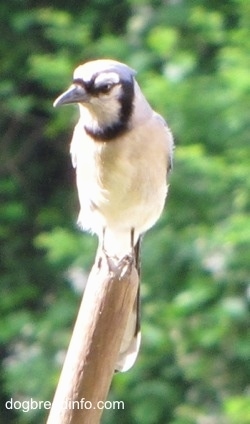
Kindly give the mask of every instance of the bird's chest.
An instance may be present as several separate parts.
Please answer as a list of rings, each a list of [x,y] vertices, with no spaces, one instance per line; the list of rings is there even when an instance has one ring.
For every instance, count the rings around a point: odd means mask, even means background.
[[[79,196],[81,204],[86,203],[89,201],[98,208],[106,207],[110,207],[115,199],[116,204],[122,201],[125,197],[131,183],[131,176],[128,155],[124,151],[119,148],[118,143],[114,142],[94,142],[87,138],[80,143],[73,140],[71,150],[72,154],[75,158],[76,164],[77,184]]]

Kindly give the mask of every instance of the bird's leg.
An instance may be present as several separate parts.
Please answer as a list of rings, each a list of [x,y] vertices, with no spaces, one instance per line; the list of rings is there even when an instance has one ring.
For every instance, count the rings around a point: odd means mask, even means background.
[[[136,265],[137,260],[136,255],[137,257],[136,247],[134,243],[135,235],[135,231],[134,227],[132,227],[130,233],[130,238],[131,250],[131,254],[134,264]]]
[[[118,259],[109,255],[105,247],[105,233],[106,229],[107,228],[103,227],[102,232],[102,236],[99,240],[98,254],[97,257],[97,265],[99,269],[100,269],[102,265],[102,261],[104,257],[108,265],[110,271],[112,271],[114,267],[114,260]]]
[[[104,245],[104,241],[106,228],[104,227],[103,226],[102,233],[102,251],[105,251]]]
[[[134,227],[132,227],[131,230],[130,234],[131,240],[130,239],[131,245],[131,250],[134,254]]]
[[[137,270],[139,275],[140,275],[140,256],[141,240],[142,236],[139,236],[138,240],[135,245],[135,232],[134,228],[131,228],[131,234],[130,232],[131,242],[131,253],[134,264]]]
[[[105,235],[106,229],[107,228],[103,227],[101,236],[99,239],[99,244],[98,253],[96,259],[97,265],[100,270],[100,267],[101,269],[103,257],[107,263],[111,271],[114,264],[118,265],[121,260],[126,260],[130,263],[134,265],[137,269],[139,272],[139,258],[140,240],[140,238],[136,244],[135,243],[135,231],[133,227],[131,228],[130,233],[130,245],[131,251],[127,253],[124,257],[119,259],[119,257],[115,256],[111,256],[108,252],[105,247]]]
[[[103,257],[103,253],[107,259],[107,252],[105,250],[104,244],[105,232],[105,228],[104,226],[102,230],[102,234],[101,241],[99,237],[99,241],[98,252],[96,259],[98,268],[100,269],[101,267]]]

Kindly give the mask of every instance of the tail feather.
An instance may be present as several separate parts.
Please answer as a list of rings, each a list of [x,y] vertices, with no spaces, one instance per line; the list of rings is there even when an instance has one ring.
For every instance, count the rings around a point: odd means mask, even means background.
[[[123,338],[115,369],[118,371],[124,372],[131,368],[134,364],[136,360],[139,351],[141,338],[140,325],[140,287],[138,287],[138,290],[134,304],[130,315],[128,321]],[[140,254],[141,236],[134,248],[135,261],[135,265],[140,279]]]

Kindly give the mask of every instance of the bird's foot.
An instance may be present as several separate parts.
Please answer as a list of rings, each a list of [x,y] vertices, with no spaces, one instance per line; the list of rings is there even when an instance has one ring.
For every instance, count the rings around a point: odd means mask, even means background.
[[[105,259],[105,261],[108,265],[109,270],[112,271],[113,267],[114,269],[114,264],[118,262],[118,258],[115,256],[113,256],[109,255],[107,251],[103,248],[102,248],[101,252],[97,258],[97,265],[99,269],[103,266],[103,262]]]
[[[117,274],[117,271],[120,275],[120,278],[124,278],[123,277],[128,271],[130,272],[133,265],[135,264],[133,251],[129,254],[126,254],[124,257],[120,258],[116,256],[112,256],[104,249],[103,248],[100,254],[97,258],[96,260],[97,266],[99,270],[103,267],[103,264],[107,265],[109,273]]]

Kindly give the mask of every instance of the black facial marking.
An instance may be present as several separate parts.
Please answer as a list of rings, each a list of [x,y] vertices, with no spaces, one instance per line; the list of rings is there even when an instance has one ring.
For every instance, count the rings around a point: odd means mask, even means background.
[[[120,98],[121,106],[120,118],[122,122],[127,123],[128,123],[130,117],[131,117],[133,109],[134,89],[134,83],[132,78],[132,76],[130,80],[124,80],[122,83],[122,93]]]
[[[86,126],[85,125],[85,130],[88,135],[89,135],[96,141],[102,142],[103,141],[110,141],[120,135],[126,132],[128,128],[124,123],[118,123],[111,125],[113,126],[108,126],[104,128],[90,128]]]
[[[106,83],[104,81],[96,86],[95,81],[99,74],[100,73],[95,73],[89,81],[85,81],[79,78],[74,79],[72,83],[82,86],[92,97],[97,97],[101,94],[108,94],[116,84],[121,85],[121,94],[118,100],[121,106],[120,110],[119,119],[115,122],[108,126],[104,127],[100,127],[98,126],[94,128],[85,126],[85,130],[87,134],[91,136],[94,140],[99,141],[109,141],[113,139],[127,131],[129,126],[129,121],[132,114],[133,109],[134,89],[134,83],[132,74],[120,79],[119,83]]]
[[[99,84],[97,87],[95,84],[95,80],[96,78],[99,74],[98,73],[93,75],[90,81],[85,81],[79,78],[73,80],[73,82],[74,84],[82,86],[91,96],[95,96],[96,97],[100,95],[98,94],[107,94],[112,88],[112,87],[117,84],[107,83],[103,82],[103,84]]]
[[[133,109],[134,89],[134,84],[132,76],[130,80],[120,80],[119,84],[120,84],[122,89],[119,101],[121,105],[119,120],[111,125],[107,126],[103,128],[98,127],[96,128],[90,128],[85,126],[86,133],[90,136],[97,141],[110,141],[120,135],[124,133],[128,130],[129,126],[129,121],[132,114]],[[103,92],[101,88],[102,86],[97,89],[93,88],[93,86],[88,83],[88,91],[93,95],[97,95],[101,92]],[[104,84],[103,87],[104,87],[108,84]]]

